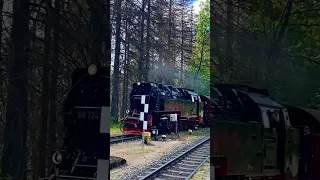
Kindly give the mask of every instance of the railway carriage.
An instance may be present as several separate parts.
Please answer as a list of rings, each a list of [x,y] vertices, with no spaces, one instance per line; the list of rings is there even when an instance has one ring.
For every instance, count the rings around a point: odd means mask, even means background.
[[[244,86],[221,84],[216,84],[211,89],[211,118],[211,157],[210,164],[215,167],[215,175],[217,179],[229,178],[230,179],[237,178],[246,179],[268,177],[276,179],[283,179],[285,175],[296,176],[298,172],[299,146],[300,131],[292,126],[286,108],[271,99],[268,95],[268,91]]]
[[[146,132],[158,132],[155,134],[167,134],[181,130],[194,129],[196,125],[207,125],[209,121],[208,114],[210,105],[209,103],[209,99],[203,96],[200,96],[192,90],[174,87],[170,85],[165,85],[151,82],[149,83],[134,83],[130,96],[130,108],[127,112],[127,116],[123,120],[123,125],[122,130],[125,135],[141,135],[143,131],[143,119],[147,121],[147,125]],[[145,108],[147,103],[147,110]]]

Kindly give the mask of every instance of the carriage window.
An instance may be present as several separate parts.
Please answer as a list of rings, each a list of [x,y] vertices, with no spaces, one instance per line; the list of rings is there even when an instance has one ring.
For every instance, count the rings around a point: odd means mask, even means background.
[[[194,97],[194,101],[197,102],[198,100],[197,96],[192,96]]]
[[[288,111],[285,109],[284,108],[283,113],[284,117],[286,126],[291,127],[292,127],[289,116]]]
[[[276,110],[272,111],[268,110],[267,113],[268,116],[270,121],[275,122],[279,122],[280,117],[279,116],[279,111]]]
[[[261,111],[261,113],[263,124],[265,128],[273,128],[277,127],[280,122],[280,111],[277,109],[270,108],[264,107],[260,107]]]

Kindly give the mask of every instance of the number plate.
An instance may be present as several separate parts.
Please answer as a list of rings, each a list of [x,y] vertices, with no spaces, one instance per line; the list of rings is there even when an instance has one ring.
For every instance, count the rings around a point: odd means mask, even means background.
[[[101,108],[99,107],[75,107],[74,112],[75,118],[78,119],[95,120],[100,120],[101,112]]]

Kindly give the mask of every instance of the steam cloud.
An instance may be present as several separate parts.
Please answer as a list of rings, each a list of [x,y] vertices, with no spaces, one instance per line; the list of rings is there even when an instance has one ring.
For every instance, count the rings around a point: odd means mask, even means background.
[[[195,90],[197,86],[203,88],[207,85],[201,79],[199,75],[196,75],[196,73],[184,70],[182,73],[180,68],[168,67],[161,66],[150,70],[149,73],[149,80],[152,82],[165,84],[169,85],[173,85],[177,87],[193,89]],[[182,82],[181,79],[181,74],[182,76]]]

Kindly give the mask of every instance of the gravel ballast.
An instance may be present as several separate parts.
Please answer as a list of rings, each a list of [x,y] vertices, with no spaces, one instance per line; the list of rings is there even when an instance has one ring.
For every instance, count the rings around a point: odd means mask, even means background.
[[[201,142],[204,138],[209,136],[209,134],[208,134],[204,136],[200,136],[194,139],[189,141],[185,141],[179,146],[175,148],[169,152],[165,153],[160,159],[151,161],[152,162],[148,162],[141,164],[136,165],[133,167],[128,168],[117,177],[112,177],[111,175],[111,179],[120,180],[138,180],[138,176],[144,175],[146,171],[151,171],[149,170],[153,167],[158,167],[163,164],[167,162],[172,159],[173,156],[179,152],[185,149],[188,149],[192,147]],[[168,143],[166,142],[161,142],[164,143]]]

